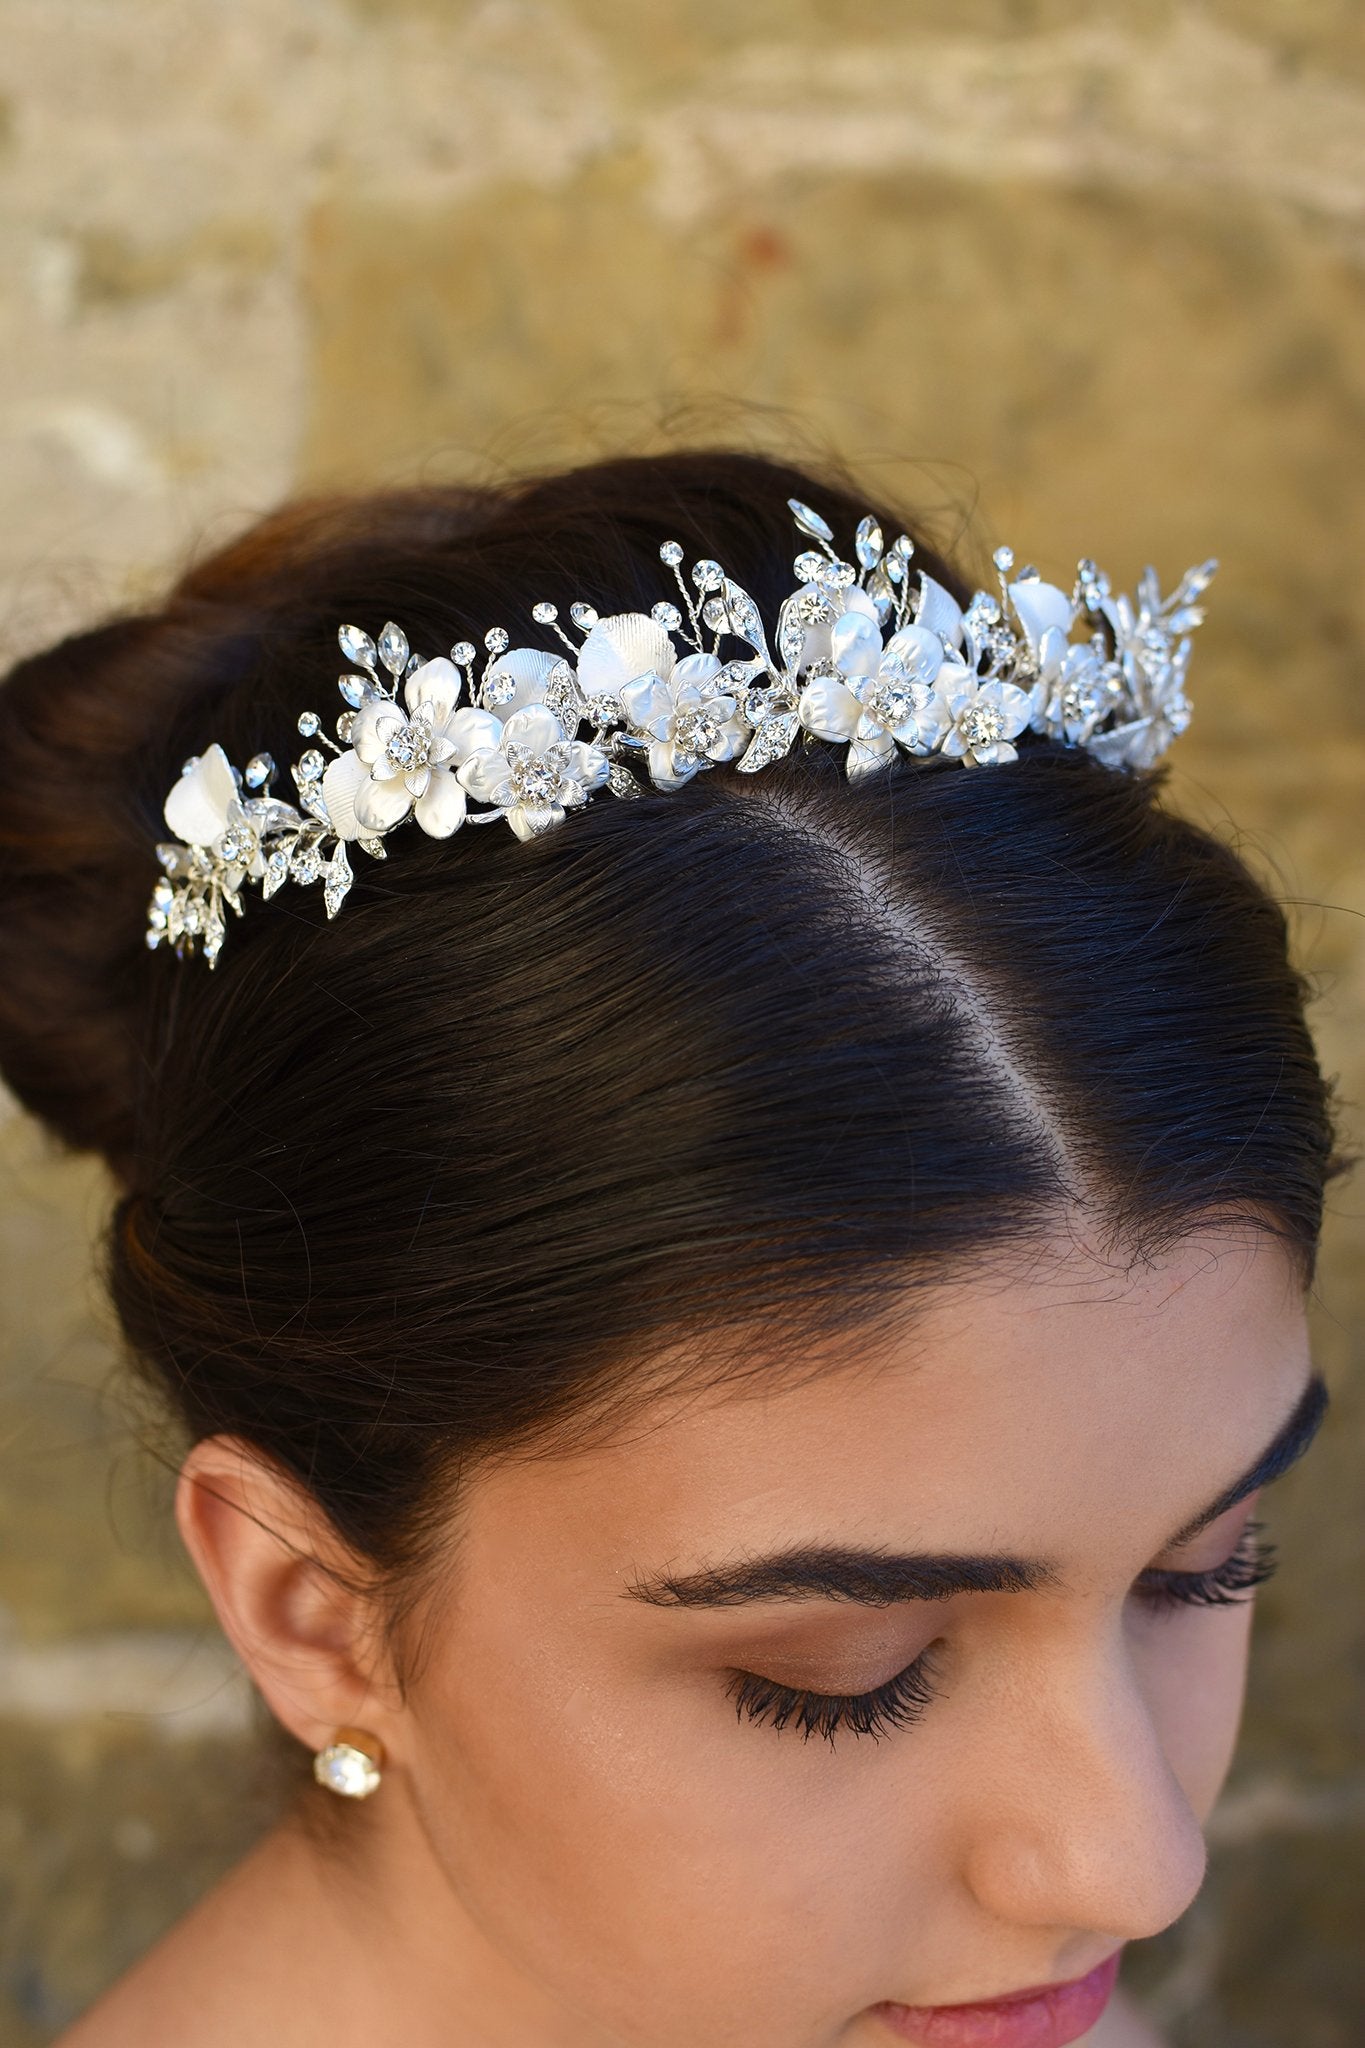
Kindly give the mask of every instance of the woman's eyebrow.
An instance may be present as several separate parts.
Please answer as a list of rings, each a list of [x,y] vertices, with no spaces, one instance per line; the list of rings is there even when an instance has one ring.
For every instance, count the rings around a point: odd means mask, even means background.
[[[1253,1465],[1208,1507],[1195,1516],[1169,1539],[1166,1548],[1180,1547],[1243,1498],[1282,1475],[1306,1453],[1329,1408],[1329,1393],[1325,1380],[1316,1373],[1309,1378],[1293,1412]]]
[[[717,1608],[775,1599],[835,1599],[882,1607],[899,1601],[945,1599],[963,1592],[1028,1590],[1057,1581],[1056,1570],[1046,1561],[998,1555],[897,1554],[874,1550],[807,1545],[736,1563],[705,1567],[682,1576],[666,1572],[634,1579],[623,1589],[628,1596],[654,1605]]]
[[[637,1576],[622,1589],[626,1596],[659,1606],[718,1608],[776,1599],[833,1599],[880,1607],[900,1601],[945,1599],[964,1593],[1032,1590],[1061,1583],[1060,1567],[1051,1560],[1002,1554],[897,1553],[817,1544],[795,1546],[769,1555],[705,1567],[680,1575],[668,1571]],[[1164,1546],[1171,1549],[1186,1541],[1250,1493],[1282,1474],[1307,1450],[1328,1408],[1328,1391],[1323,1378],[1312,1376],[1289,1418],[1252,1466]]]

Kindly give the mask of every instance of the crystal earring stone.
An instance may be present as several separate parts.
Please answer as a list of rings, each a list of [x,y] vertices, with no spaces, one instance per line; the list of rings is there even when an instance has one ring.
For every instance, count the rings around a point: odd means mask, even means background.
[[[352,1798],[366,1798],[378,1788],[384,1759],[382,1746],[377,1738],[362,1730],[344,1728],[337,1730],[332,1741],[314,1755],[314,1775],[318,1782],[339,1795]]]

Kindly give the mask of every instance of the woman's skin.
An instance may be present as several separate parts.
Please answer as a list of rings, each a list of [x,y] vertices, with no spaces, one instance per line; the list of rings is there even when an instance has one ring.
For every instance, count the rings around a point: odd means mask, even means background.
[[[1153,1611],[1133,1590],[1144,1569],[1204,1571],[1228,1559],[1258,1502],[1252,1493],[1175,1550],[1169,1539],[1247,1473],[1293,1413],[1311,1378],[1302,1292],[1280,1247],[1262,1235],[1209,1228],[1132,1272],[1076,1251],[1006,1280],[988,1274],[909,1299],[903,1336],[817,1377],[652,1403],[610,1442],[483,1468],[469,1478],[449,1570],[430,1609],[429,1653],[404,1704],[363,1606],[310,1563],[324,1537],[306,1499],[234,1439],[210,1439],[187,1457],[176,1502],[181,1531],[228,1634],[277,1717],[311,1750],[348,1724],[379,1735],[388,1754],[381,1787],[368,1801],[336,1803],[337,1847],[283,1822],[63,2038],[63,2047],[482,2048],[894,2048],[877,2003],[951,2004],[1077,1976],[1179,1918],[1206,1871],[1202,1825],[1227,1774],[1241,1710],[1252,1603]],[[1053,1576],[1029,1588],[883,1601],[806,1593],[703,1606],[679,1599],[678,1584],[796,1549],[1043,1559]],[[740,1717],[726,1687],[744,1670],[802,1689],[849,1693],[881,1685],[932,1644],[934,1699],[914,1724],[834,1739]],[[1156,2038],[1116,1999],[1087,2041],[1122,2048]]]

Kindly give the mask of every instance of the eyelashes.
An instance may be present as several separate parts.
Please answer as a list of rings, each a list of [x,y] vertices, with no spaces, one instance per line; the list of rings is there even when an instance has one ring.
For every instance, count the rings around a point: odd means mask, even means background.
[[[1274,1545],[1264,1538],[1264,1523],[1252,1518],[1245,1526],[1235,1549],[1222,1564],[1201,1573],[1164,1572],[1152,1569],[1141,1574],[1134,1587],[1135,1596],[1145,1604],[1161,1611],[1180,1606],[1226,1606],[1242,1603],[1256,1587],[1272,1577],[1279,1564]]]
[[[829,1694],[793,1689],[754,1674],[736,1672],[728,1692],[736,1699],[737,1714],[781,1728],[793,1722],[807,1740],[813,1733],[832,1741],[836,1730],[878,1738],[891,1729],[918,1721],[937,1692],[928,1679],[932,1645],[900,1673],[868,1693],[847,1695]]]
[[[736,1671],[726,1692],[735,1700],[737,1716],[780,1729],[794,1724],[806,1739],[815,1734],[832,1742],[837,1731],[877,1739],[891,1730],[918,1722],[939,1692],[931,1678],[935,1645],[931,1644],[906,1668],[879,1687],[863,1694],[828,1694],[790,1688],[756,1674]],[[1274,1546],[1264,1538],[1264,1523],[1249,1519],[1232,1554],[1218,1566],[1196,1574],[1148,1569],[1134,1582],[1133,1596],[1150,1609],[1165,1613],[1180,1608],[1240,1605],[1279,1568]]]

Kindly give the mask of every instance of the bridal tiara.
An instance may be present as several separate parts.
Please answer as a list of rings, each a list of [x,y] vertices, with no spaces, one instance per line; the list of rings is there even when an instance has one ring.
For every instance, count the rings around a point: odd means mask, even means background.
[[[904,533],[887,545],[873,517],[857,525],[853,563],[838,555],[830,525],[795,498],[787,502],[806,545],[793,562],[797,583],[769,633],[754,601],[715,560],[699,559],[684,576],[684,548],[670,540],[659,548],[682,601],[662,600],[649,612],[602,616],[584,602],[568,607],[575,643],[551,603],[534,603],[530,614],[568,653],[512,645],[504,628],[489,629],[476,683],[477,648],[468,640],[433,658],[411,651],[403,629],[389,621],[375,640],[355,624],[340,627],[342,710],[331,739],[312,710],[296,722],[311,745],[291,767],[298,807],[271,794],[276,762],[259,752],[238,771],[216,741],[186,762],[163,807],[172,840],[155,847],[163,871],[150,897],[146,942],[217,961],[225,933],[224,906],[240,916],[248,879],[269,899],[284,883],[323,884],[327,916],[335,917],[353,881],[348,846],[383,860],[388,833],[411,818],[432,838],[503,819],[522,840],[555,826],[599,789],[630,799],[650,786],[671,792],[720,761],[752,774],[817,739],[847,747],[846,774],[855,779],[908,754],[988,767],[1018,758],[1014,743],[1026,730],[1093,754],[1112,768],[1148,769],[1190,719],[1184,687],[1192,631],[1203,619],[1198,601],[1217,562],[1192,567],[1164,600],[1150,568],[1132,598],[1115,594],[1095,563],[1082,559],[1070,594],[997,549],[998,595],[978,589],[964,609],[936,579],[912,566],[914,544]]]

